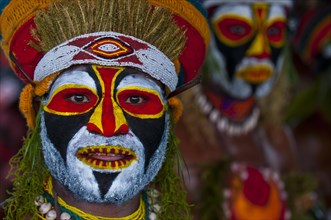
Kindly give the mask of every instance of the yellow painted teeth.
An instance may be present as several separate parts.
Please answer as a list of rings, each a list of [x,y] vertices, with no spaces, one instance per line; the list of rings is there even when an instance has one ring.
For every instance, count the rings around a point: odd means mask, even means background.
[[[137,160],[136,154],[132,151],[126,148],[121,147],[117,146],[89,146],[91,147],[86,147],[78,150],[76,154],[76,157],[82,162],[87,165],[97,169],[110,170],[120,170],[125,168],[129,166],[135,161]],[[100,156],[108,156],[106,155],[112,156],[110,155],[122,156],[122,158],[118,160],[112,161],[107,161],[99,159],[94,158],[93,155],[94,155],[97,154]]]

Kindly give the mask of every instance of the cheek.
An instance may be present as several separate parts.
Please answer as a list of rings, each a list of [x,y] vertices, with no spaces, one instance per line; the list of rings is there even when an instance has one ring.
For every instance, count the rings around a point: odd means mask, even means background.
[[[233,75],[235,70],[236,65],[240,63],[245,57],[246,52],[249,48],[251,41],[248,42],[240,46],[235,47],[231,47],[222,43],[223,42],[217,41],[216,44],[217,44],[217,48],[223,55],[226,66],[227,71],[231,79]]]
[[[278,61],[282,56],[282,51],[283,47],[279,48],[277,48],[271,47],[271,59],[272,63],[276,66],[276,65]]]
[[[80,129],[85,125],[86,125],[91,115],[91,113],[84,114],[75,116],[60,116],[52,114],[45,112],[45,124],[47,132],[48,137],[55,147],[60,153],[64,160],[66,157],[66,153],[68,144],[73,137],[78,131]]]
[[[162,139],[163,135],[165,131],[165,115],[157,119],[141,119],[133,117],[129,115],[126,115],[126,117],[130,127],[135,135],[137,136],[142,143],[145,149],[146,162],[145,167],[147,166],[150,160],[150,159],[158,148]]]

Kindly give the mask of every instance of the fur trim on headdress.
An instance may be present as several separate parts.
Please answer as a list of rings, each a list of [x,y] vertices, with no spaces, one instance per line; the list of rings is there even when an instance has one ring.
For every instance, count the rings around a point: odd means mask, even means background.
[[[177,123],[181,116],[183,111],[183,105],[180,99],[176,97],[171,97],[173,98],[168,99],[169,107],[170,105],[170,110],[172,113],[174,120],[175,123]]]
[[[59,72],[57,72],[47,77],[42,81],[38,83],[37,82],[34,86],[31,84],[27,84],[22,91],[20,95],[19,106],[20,109],[22,113],[26,119],[28,127],[32,130],[35,126],[35,119],[36,115],[33,104],[34,104],[34,100],[36,97],[40,97],[44,95],[48,90],[50,86],[53,81],[59,74]]]

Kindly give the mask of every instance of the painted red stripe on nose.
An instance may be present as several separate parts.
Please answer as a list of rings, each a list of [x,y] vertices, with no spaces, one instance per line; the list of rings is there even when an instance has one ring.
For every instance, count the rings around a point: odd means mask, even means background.
[[[102,111],[93,113],[98,114],[101,119],[101,124],[97,125],[90,121],[88,125],[88,130],[96,132],[108,137],[118,134],[123,134],[128,132],[128,126],[124,117],[123,112],[116,102],[115,102],[113,98],[114,82],[117,75],[122,69],[107,67],[97,67],[96,70],[99,74],[100,78],[101,78],[100,83],[103,88],[103,92],[101,101],[95,111]]]

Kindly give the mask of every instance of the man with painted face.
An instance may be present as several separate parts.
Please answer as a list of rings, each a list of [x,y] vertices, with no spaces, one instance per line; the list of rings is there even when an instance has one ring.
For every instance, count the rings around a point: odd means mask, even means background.
[[[216,158],[225,153],[255,165],[268,164],[280,170],[290,169],[296,166],[293,151],[294,147],[291,132],[282,125],[284,109],[288,90],[287,74],[283,74],[286,43],[287,12],[292,3],[290,0],[275,1],[271,0],[256,1],[252,0],[204,0],[203,4],[208,12],[208,18],[212,35],[209,51],[201,72],[203,73],[202,86],[196,88],[194,93],[185,93],[183,98],[188,114],[183,119],[183,126],[189,129],[178,129],[184,146],[198,145],[195,149],[201,149],[201,154],[206,151],[200,147],[203,143],[213,146],[214,153],[211,157]],[[194,119],[198,126],[190,127]],[[198,134],[203,138],[194,138]],[[184,143],[186,139],[188,143]]]
[[[291,1],[287,0],[282,1],[218,1],[208,0],[203,3],[209,13],[209,20],[213,35],[213,39],[211,43],[209,56],[203,70],[205,75],[203,84],[207,91],[205,92],[208,100],[212,100],[216,96],[219,101],[209,101],[206,112],[211,114],[212,110],[216,110],[220,113],[214,117],[217,128],[221,131],[227,132],[232,135],[236,135],[246,133],[254,128],[258,120],[259,114],[259,110],[256,104],[256,99],[268,95],[279,78],[282,71],[286,38],[287,9],[291,5]],[[207,108],[203,104],[202,108]]]
[[[176,139],[173,134],[173,127],[181,112],[181,102],[173,95],[178,93],[176,88],[191,81],[195,76],[203,61],[209,36],[208,26],[198,2],[192,1],[103,0],[75,1],[47,0],[30,2],[18,0],[2,3],[1,25],[2,47],[7,55],[16,74],[28,84],[21,93],[20,108],[27,120],[30,132],[21,151],[12,160],[15,178],[12,197],[5,202],[6,219],[23,219],[27,217],[34,219],[156,219],[189,219],[188,207],[179,179],[174,171],[176,148]]]
[[[219,192],[209,191],[210,195],[218,195],[223,196],[223,202],[214,204],[210,203],[201,208],[202,216],[214,207],[213,211],[209,217],[223,212],[222,219],[243,219],[243,215],[255,219],[270,219],[271,212],[276,220],[286,216],[285,195],[283,184],[278,172],[285,172],[297,168],[295,150],[295,144],[290,130],[282,123],[282,112],[286,99],[287,83],[283,68],[287,37],[287,13],[293,1],[287,0],[206,0],[202,2],[207,10],[212,37],[206,61],[202,69],[203,76],[202,85],[193,92],[183,94],[185,109],[183,117],[177,131],[181,140],[181,147],[191,171],[191,178],[197,181],[191,185],[192,200],[200,202],[208,193],[196,193],[198,187],[203,188],[201,181],[206,179],[207,175],[201,174],[205,170],[211,175],[207,182],[212,190],[218,187]],[[219,209],[220,204],[227,209]],[[210,197],[203,202],[212,201]],[[206,169],[204,165],[211,166]]]

